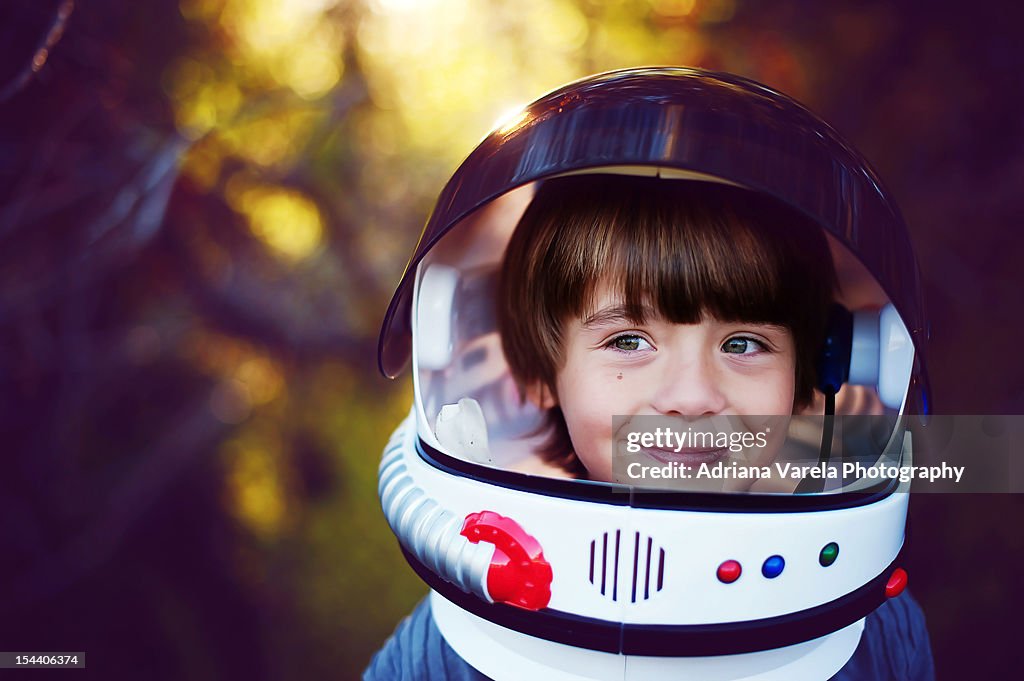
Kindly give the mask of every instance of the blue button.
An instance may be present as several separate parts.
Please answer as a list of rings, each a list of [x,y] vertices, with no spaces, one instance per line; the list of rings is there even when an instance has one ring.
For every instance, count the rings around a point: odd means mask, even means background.
[[[775,578],[783,571],[785,564],[784,558],[778,555],[773,555],[765,560],[762,567],[762,572],[763,576],[769,579]]]

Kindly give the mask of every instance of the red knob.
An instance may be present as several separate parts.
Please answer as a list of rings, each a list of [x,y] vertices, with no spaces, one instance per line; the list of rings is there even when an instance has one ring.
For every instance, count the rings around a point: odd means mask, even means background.
[[[908,581],[908,574],[903,568],[897,568],[890,577],[885,587],[885,593],[886,597],[891,598],[898,596],[906,588]]]
[[[544,558],[541,546],[537,540],[525,532],[520,525],[511,519],[490,511],[482,511],[467,515],[461,532],[470,542],[477,543],[481,541],[495,545],[495,552],[488,571],[487,584],[488,592],[493,600],[530,610],[538,610],[547,606],[551,596],[550,586],[553,576],[551,566]]]

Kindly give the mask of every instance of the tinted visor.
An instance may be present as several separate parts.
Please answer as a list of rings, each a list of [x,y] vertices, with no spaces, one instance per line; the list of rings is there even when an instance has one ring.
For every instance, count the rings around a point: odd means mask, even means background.
[[[523,380],[523,366],[511,368],[501,331],[501,277],[516,285],[515,272],[509,272],[507,245],[533,198],[534,186],[515,190],[471,215],[441,240],[419,266],[416,313],[416,390],[425,442],[449,456],[484,467],[531,476],[628,485],[638,489],[759,494],[828,494],[873,487],[881,480],[877,468],[905,464],[902,420],[913,372],[914,354],[910,336],[878,282],[849,250],[832,237],[823,238],[823,257],[833,263],[838,285],[834,301],[850,312],[843,384],[835,396],[816,382],[808,397],[798,401],[795,334],[781,332],[775,320],[734,314],[725,320],[617,319],[575,337],[569,331],[559,339],[567,347],[574,343],[598,363],[583,367],[584,389],[564,392],[554,404]],[[715,191],[716,183],[680,178],[653,168],[623,169],[588,174],[632,183],[636,175],[648,175],[647,183],[686,183],[688,196]],[[711,374],[695,379],[685,365],[695,347],[715,364]],[[522,314],[546,315],[544,300],[528,298]],[[816,354],[812,370],[818,371],[819,342],[812,348],[805,342],[800,352]],[[593,305],[576,307],[580,320]],[[662,363],[643,368],[655,354]],[[582,251],[595,239],[581,239]]]

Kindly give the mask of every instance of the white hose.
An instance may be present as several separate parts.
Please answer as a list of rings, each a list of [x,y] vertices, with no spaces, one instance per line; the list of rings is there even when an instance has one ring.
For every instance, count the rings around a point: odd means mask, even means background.
[[[487,573],[495,550],[493,545],[482,542],[473,543],[460,534],[464,522],[426,494],[415,482],[405,462],[405,453],[414,447],[411,429],[411,419],[406,419],[396,430],[385,449],[379,470],[378,491],[384,515],[403,547],[434,573],[463,591],[493,602],[487,590]]]

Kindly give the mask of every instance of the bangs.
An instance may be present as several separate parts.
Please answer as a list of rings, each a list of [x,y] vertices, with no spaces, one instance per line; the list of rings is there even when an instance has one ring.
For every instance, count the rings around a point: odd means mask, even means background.
[[[541,191],[553,190],[558,196],[560,230],[544,265],[552,287],[543,297],[560,301],[556,315],[586,317],[593,313],[599,288],[606,287],[615,293],[631,320],[644,324],[652,313],[672,323],[693,324],[708,316],[725,322],[742,321],[798,327],[801,311],[824,295],[831,299],[829,282],[830,258],[822,231],[791,211],[752,192],[720,184],[613,176],[582,176],[549,181]]]
[[[731,224],[720,215],[711,217],[712,222],[694,221],[689,228],[679,229],[678,216],[656,215],[650,223],[614,223],[594,236],[596,242],[604,241],[603,248],[596,247],[585,251],[581,267],[583,290],[569,293],[568,300],[579,300],[582,309],[566,311],[579,316],[592,314],[598,289],[604,286],[617,294],[631,319],[644,324],[652,313],[672,323],[694,324],[709,316],[722,321],[744,321],[782,324],[788,319],[782,300],[783,263],[749,231]]]

